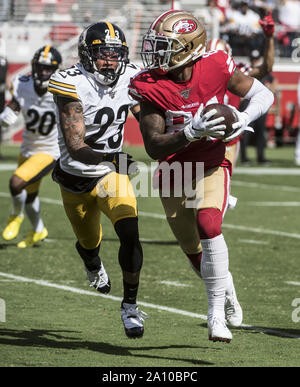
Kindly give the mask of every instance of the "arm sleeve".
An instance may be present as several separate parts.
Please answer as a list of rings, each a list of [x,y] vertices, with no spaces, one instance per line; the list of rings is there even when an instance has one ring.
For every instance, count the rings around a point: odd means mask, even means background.
[[[260,82],[255,78],[251,87],[247,93],[244,98],[250,100],[247,108],[243,111],[248,114],[249,118],[249,122],[254,121],[261,116],[266,113],[273,103],[274,101],[274,96],[272,92]]]

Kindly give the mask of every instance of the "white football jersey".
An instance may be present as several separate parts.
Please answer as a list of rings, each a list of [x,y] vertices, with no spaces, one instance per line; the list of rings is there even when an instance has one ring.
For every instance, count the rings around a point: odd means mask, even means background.
[[[47,92],[42,96],[38,95],[35,90],[32,75],[26,76],[18,76],[13,82],[12,95],[18,102],[21,108],[21,112],[24,118],[25,124],[23,135],[23,142],[21,146],[21,152],[26,158],[38,153],[46,153],[52,155],[56,160],[59,156],[59,151],[57,129],[55,111],[55,105],[52,94]]]
[[[85,71],[82,65],[79,63],[69,68],[53,74],[49,83],[48,90],[55,95],[69,97],[80,102],[82,106],[86,132],[85,137],[85,143],[91,147],[95,151],[103,153],[112,153],[122,151],[123,140],[124,136],[124,125],[126,121],[129,109],[138,103],[128,94],[128,85],[131,77],[132,77],[141,70],[133,64],[128,64],[126,68],[125,73],[120,76],[118,82],[113,87],[101,85],[95,81],[92,75]],[[66,172],[78,176],[92,177],[105,175],[111,171],[110,166],[103,164],[93,165],[85,164],[75,160],[70,156],[64,141],[63,135],[61,130],[57,110],[58,138],[61,155],[60,162],[60,167]]]

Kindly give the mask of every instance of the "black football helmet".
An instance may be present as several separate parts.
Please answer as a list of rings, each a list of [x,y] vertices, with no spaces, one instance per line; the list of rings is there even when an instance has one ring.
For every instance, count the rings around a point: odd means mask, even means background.
[[[86,71],[93,74],[96,81],[105,86],[113,84],[118,79],[120,75],[124,73],[128,62],[128,48],[126,42],[125,36],[121,29],[114,24],[107,22],[99,22],[91,25],[84,30],[79,37],[78,50],[80,61]],[[119,62],[116,70],[109,68],[104,68],[99,71],[95,65],[95,61],[98,59],[108,60],[106,59],[112,57]]]
[[[32,67],[32,74],[35,85],[40,89],[47,89],[48,83],[51,76],[59,67],[62,62],[62,58],[58,50],[51,46],[47,45],[37,50],[34,55],[31,63]]]

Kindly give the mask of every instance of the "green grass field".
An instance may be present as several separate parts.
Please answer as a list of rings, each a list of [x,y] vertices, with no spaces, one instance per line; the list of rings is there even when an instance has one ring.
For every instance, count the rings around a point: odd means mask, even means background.
[[[249,366],[254,367],[288,367],[300,365],[300,309],[300,254],[300,170],[293,167],[293,148],[287,147],[267,150],[267,157],[275,168],[286,168],[284,172],[265,174],[272,169],[263,167],[260,174],[248,174],[256,168],[238,168],[232,179],[232,194],[239,199],[235,210],[226,212],[223,231],[230,252],[230,268],[244,313],[244,326],[234,330],[231,344],[208,342],[206,324],[207,300],[204,285],[191,269],[187,260],[177,245],[163,216],[163,210],[158,198],[138,198],[140,217],[140,232],[144,253],[144,263],[140,280],[139,307],[151,317],[146,320],[144,338],[130,341],[125,335],[119,312],[122,289],[121,272],[118,262],[118,240],[109,221],[103,216],[104,235],[100,254],[112,281],[112,292],[105,297],[88,287],[82,263],[74,247],[75,239],[61,204],[58,186],[47,176],[43,181],[40,194],[43,219],[50,237],[37,247],[19,250],[16,246],[30,228],[27,218],[23,223],[20,234],[14,241],[7,242],[0,238],[0,297],[6,308],[6,313],[0,309],[0,366],[6,367],[233,367]],[[7,183],[17,159],[18,147],[6,146],[1,149],[6,160],[0,161],[1,233],[11,209]],[[128,148],[129,152],[138,160],[149,163],[149,159],[142,148]],[[249,156],[254,158],[254,150],[250,149]]]

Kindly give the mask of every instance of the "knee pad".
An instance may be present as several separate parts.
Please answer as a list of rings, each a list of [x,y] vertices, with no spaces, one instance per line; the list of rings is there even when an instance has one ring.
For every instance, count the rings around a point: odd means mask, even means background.
[[[200,237],[200,239],[211,239],[221,234],[222,218],[222,214],[220,210],[215,208],[204,208],[206,209],[199,210],[199,211],[197,215],[197,224]]]
[[[143,254],[141,245],[139,240],[138,223],[138,218],[125,218],[115,223],[115,229],[120,241],[119,258],[119,263],[123,271],[134,273],[140,271],[143,261]]]

